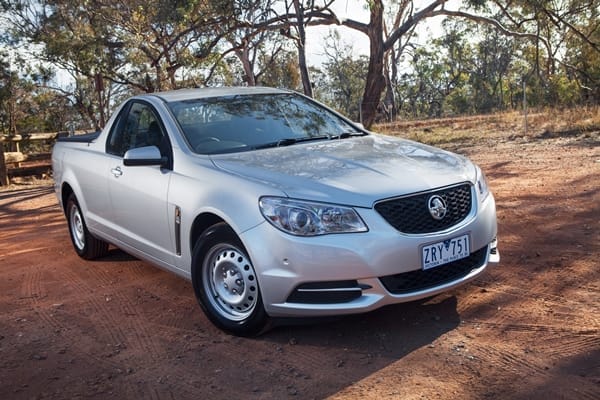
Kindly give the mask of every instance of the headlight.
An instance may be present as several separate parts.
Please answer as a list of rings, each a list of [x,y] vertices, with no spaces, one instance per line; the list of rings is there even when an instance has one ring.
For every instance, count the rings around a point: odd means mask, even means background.
[[[485,175],[481,169],[477,166],[476,168],[477,174],[477,188],[479,192],[482,201],[488,196],[490,192],[489,191],[488,183]]]
[[[273,226],[285,232],[299,236],[312,236],[336,233],[366,232],[368,228],[353,208],[336,205],[319,203],[276,197],[262,197],[258,203],[262,214]]]

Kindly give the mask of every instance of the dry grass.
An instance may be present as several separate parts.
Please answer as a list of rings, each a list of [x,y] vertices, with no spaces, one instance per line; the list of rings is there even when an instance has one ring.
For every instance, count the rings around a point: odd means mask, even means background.
[[[527,130],[525,130],[525,118],[522,112],[515,111],[475,116],[409,121],[401,121],[376,125],[374,131],[395,136],[399,136],[442,147],[452,147],[459,144],[463,146],[488,141],[501,141],[518,139],[523,140],[568,137],[579,137],[600,146],[600,106],[594,107],[581,107],[570,109],[549,109],[531,110],[527,116]]]

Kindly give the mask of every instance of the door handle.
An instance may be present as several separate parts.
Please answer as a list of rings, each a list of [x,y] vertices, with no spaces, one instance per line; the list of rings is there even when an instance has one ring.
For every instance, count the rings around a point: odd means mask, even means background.
[[[117,178],[121,176],[123,173],[123,172],[120,167],[116,167],[111,169],[111,173]]]

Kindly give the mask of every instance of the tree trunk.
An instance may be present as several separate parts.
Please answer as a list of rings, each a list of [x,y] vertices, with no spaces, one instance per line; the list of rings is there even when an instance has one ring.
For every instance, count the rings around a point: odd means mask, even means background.
[[[386,117],[391,123],[396,113],[396,104],[395,99],[394,88],[392,84],[392,80],[390,77],[390,72],[387,66],[389,60],[386,59],[384,66],[384,75],[386,86],[383,102],[385,106],[386,110]]]
[[[105,104],[103,100],[104,86],[102,74],[98,73],[95,76],[95,88],[97,93],[98,99],[98,106],[100,118],[99,125],[104,127],[106,123],[106,116],[104,111],[105,109]]]
[[[246,41],[245,38],[241,49],[235,51],[236,55],[242,64],[248,86],[256,86],[256,78],[254,73],[254,69],[250,58],[247,39]]]
[[[158,59],[155,64],[156,78],[155,83],[155,90],[151,91],[161,92],[163,89],[163,79],[162,74],[163,76],[162,68],[159,63],[161,62]]]
[[[294,0],[293,4],[295,8],[297,19],[298,38],[297,42],[299,67],[303,86],[303,91],[306,96],[313,97],[312,85],[310,79],[306,59],[305,49],[306,37],[304,22],[304,10],[299,0]]]
[[[384,50],[383,27],[383,7],[382,0],[375,0],[371,2],[370,11],[370,22],[368,26],[368,34],[370,41],[370,53],[368,70],[365,84],[365,88],[361,105],[361,110],[362,122],[367,129],[371,127],[375,121],[381,96],[385,88],[386,84],[384,73]]]

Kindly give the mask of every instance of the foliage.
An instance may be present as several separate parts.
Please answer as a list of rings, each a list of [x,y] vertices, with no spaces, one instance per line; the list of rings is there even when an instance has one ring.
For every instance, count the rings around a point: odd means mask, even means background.
[[[43,83],[51,78],[50,70],[30,70],[22,69],[27,73],[20,77],[11,66],[12,62],[7,55],[0,53],[0,134],[9,134],[57,131],[65,128],[72,117],[75,113],[66,97],[57,91],[46,88]]]
[[[130,94],[211,85],[267,85],[305,91],[355,119],[361,117],[368,127],[373,121],[398,117],[430,117],[487,112],[519,108],[525,98],[529,106],[569,106],[600,103],[600,7],[596,0],[464,0],[459,4],[445,0],[410,1],[370,0],[363,3],[370,16],[367,22],[338,17],[332,7],[337,0],[125,0],[117,2],[106,0],[0,0],[0,22],[7,28],[0,35],[0,42],[22,59],[7,63],[7,54],[0,58],[0,127],[4,132],[48,128],[60,125],[102,127],[117,104]],[[306,65],[306,30],[315,25],[332,25],[361,32],[369,43],[369,56],[359,56],[334,33],[325,39],[326,59],[319,69]],[[434,17],[445,17],[443,37],[424,44],[417,34],[417,26]],[[54,114],[55,109],[69,110]]]
[[[356,120],[359,120],[360,106],[365,83],[364,78],[366,73],[368,60],[365,56],[354,57],[354,50],[351,44],[343,42],[339,33],[332,31],[325,39],[325,53],[326,59],[320,72],[321,77],[315,90],[315,94],[318,99],[330,105],[335,109]]]
[[[600,54],[586,43],[582,43],[579,36],[567,33],[565,37],[571,39],[572,43],[563,43],[560,56],[550,57],[539,47],[537,42],[507,35],[490,25],[467,19],[451,19],[444,22],[445,33],[442,37],[414,50],[408,62],[410,66],[400,83],[396,86],[397,96],[400,100],[401,115],[419,118],[463,114],[486,113],[521,107],[524,96],[529,106],[572,106],[585,103],[598,105],[598,98]],[[599,34],[592,34],[592,39]]]
[[[262,53],[259,57],[259,63],[265,66],[257,82],[259,85],[283,88],[299,91],[301,86],[301,80],[296,59],[296,55],[292,52],[284,49],[273,56],[268,53]]]
[[[8,57],[5,53],[0,53],[0,134],[14,133],[16,131],[14,111],[14,105],[16,101],[15,88],[18,81],[17,74],[10,68],[10,64]]]

